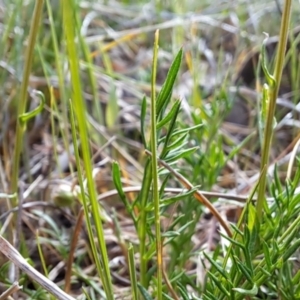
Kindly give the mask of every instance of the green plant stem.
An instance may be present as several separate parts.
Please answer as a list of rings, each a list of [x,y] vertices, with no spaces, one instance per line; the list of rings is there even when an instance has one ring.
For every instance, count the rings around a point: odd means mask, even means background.
[[[151,90],[151,136],[152,164],[153,186],[153,197],[155,216],[156,247],[157,259],[157,299],[162,299],[162,267],[162,244],[161,237],[160,214],[160,209],[159,188],[158,175],[157,152],[157,144],[156,113],[156,92],[155,90],[156,82],[157,62],[158,48],[159,32],[158,29],[155,33],[155,37],[153,55],[152,77]]]
[[[53,17],[53,14],[51,6],[51,0],[46,0],[46,3],[50,25],[50,29],[53,48],[55,56],[55,63],[59,86],[60,98],[63,104],[62,107],[62,112],[63,124],[68,124],[68,100],[65,87],[63,69],[63,61],[61,56],[59,52],[59,47],[58,40],[55,28],[55,21]],[[62,126],[62,137],[64,145],[69,156],[70,154],[70,150],[69,137],[68,126]],[[72,170],[72,164],[69,164],[70,169]],[[52,126],[54,134],[54,127]],[[54,154],[57,155],[57,153]]]
[[[288,34],[288,27],[290,22],[290,18],[291,6],[292,0],[286,0],[284,6],[283,12],[280,32],[279,39],[278,51],[276,56],[276,60],[274,73],[275,85],[271,87],[270,94],[270,99],[267,116],[266,124],[264,132],[263,144],[262,149],[261,172],[268,166],[270,150],[273,133],[274,118],[277,98],[280,85],[285,56]],[[262,176],[258,191],[258,199],[256,208],[258,220],[260,224],[262,218],[263,206],[265,202],[265,193],[267,177],[267,172],[266,176]]]
[[[134,300],[138,300],[138,292],[137,281],[135,264],[134,255],[134,250],[132,244],[130,243],[128,247],[128,254],[129,270],[131,285],[132,291],[131,289],[132,299]]]
[[[145,172],[143,180],[141,193],[140,196],[141,208],[139,224],[138,230],[140,247],[139,246],[140,258],[140,279],[141,285],[145,288],[147,288],[149,282],[147,274],[148,267],[147,262],[148,264],[148,259],[146,255],[146,237],[147,215],[147,210],[146,208],[152,180],[152,167],[150,161],[151,160],[147,160],[145,167]]]
[[[28,98],[27,91],[29,80],[33,57],[34,52],[34,48],[38,31],[40,27],[40,21],[42,13],[43,4],[43,0],[37,0],[35,4],[28,41],[26,50],[24,68],[20,93],[20,101],[18,107],[18,111],[17,115],[20,116],[25,114],[26,107]],[[16,139],[13,160],[14,165],[13,166],[12,175],[11,192],[17,194],[18,190],[19,167],[20,161],[20,157],[22,153],[23,139],[23,135],[26,127],[26,123],[22,122],[19,117],[17,120],[16,135]],[[16,207],[17,201],[17,196],[12,199],[12,205]]]
[[[77,49],[75,42],[74,5],[74,1],[63,1],[63,21],[69,61],[73,94],[73,102],[75,114],[77,118],[78,124],[79,135],[81,143],[82,153],[87,183],[87,188],[89,195],[92,216],[99,245],[99,249],[100,255],[94,250],[96,250],[94,246],[93,253],[95,261],[98,261],[100,256],[100,264],[96,263],[103,285],[107,299],[110,300],[114,299],[113,291],[106,246],[104,238],[104,232],[98,204],[94,180],[92,175],[91,158],[87,131],[86,118],[86,110],[85,103],[82,97],[82,93],[78,60]],[[81,185],[81,192],[82,200],[84,203],[86,221],[91,223],[89,211],[87,209],[87,199],[82,183]],[[94,243],[94,238],[91,231],[89,237],[91,243]]]

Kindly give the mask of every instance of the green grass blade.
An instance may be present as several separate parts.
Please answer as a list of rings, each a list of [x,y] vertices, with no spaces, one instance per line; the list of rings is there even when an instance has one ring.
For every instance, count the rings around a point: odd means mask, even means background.
[[[59,88],[60,98],[63,104],[62,107],[62,114],[63,122],[68,123],[68,95],[67,90],[65,85],[65,81],[63,67],[64,64],[62,55],[59,50],[60,46],[59,42],[60,40],[56,31],[55,25],[55,21],[61,21],[54,18],[50,0],[46,0],[46,3],[51,33],[51,37],[53,48],[55,59],[55,68],[58,78],[58,82]],[[69,142],[69,134],[67,126],[62,126],[62,135],[63,141],[65,148],[69,154],[70,145]],[[44,70],[46,69],[44,66]],[[54,131],[54,126],[53,129]]]
[[[138,282],[138,287],[140,291],[141,295],[142,295],[144,300],[153,300],[153,299],[146,289],[140,284]]]
[[[36,40],[40,26],[40,21],[42,13],[43,4],[43,0],[37,0],[35,4],[30,30],[25,56],[25,62],[23,74],[22,78],[22,82],[20,94],[20,102],[19,102],[17,115],[20,116],[24,115],[27,103],[28,96],[27,91],[32,63],[34,55],[34,48]],[[15,145],[13,162],[14,162],[12,174],[12,180],[11,187],[12,193],[17,193],[18,185],[19,167],[22,150],[24,129],[25,131],[24,125],[19,118],[17,122],[16,133],[16,140]],[[12,198],[12,205],[15,206],[17,202],[17,198]]]
[[[154,208],[155,220],[155,232],[156,244],[157,266],[157,299],[162,300],[162,269],[163,259],[161,234],[160,217],[160,207],[159,188],[159,184],[157,158],[157,112],[156,110],[157,106],[156,91],[156,75],[158,48],[159,35],[159,31],[156,31],[155,36],[153,55],[152,75],[151,90],[151,138],[152,164],[152,173],[153,195]]]
[[[146,97],[143,97],[141,107],[141,115],[140,122],[141,134],[142,142],[145,148],[147,148],[146,136],[145,127],[146,116],[147,106],[147,101]]]
[[[112,167],[112,175],[114,184],[123,203],[127,211],[130,215],[135,225],[136,226],[137,226],[136,221],[136,219],[133,213],[133,209],[132,206],[127,199],[122,186],[120,172],[119,164],[117,162],[113,162]]]
[[[149,279],[147,274],[148,268],[147,263],[148,265],[148,260],[146,256],[146,234],[147,214],[148,216],[147,207],[149,194],[152,181],[152,167],[150,159],[147,159],[145,166],[145,170],[142,185],[142,189],[137,201],[140,205],[140,211],[138,231],[139,241],[140,245],[139,249],[140,253],[140,282],[143,287],[148,287]]]
[[[162,108],[167,105],[166,101],[170,101],[170,96],[180,67],[182,58],[183,51],[181,48],[174,60],[168,72],[166,80],[163,85],[161,90],[157,97],[156,106],[156,112],[158,116],[161,112]]]
[[[271,87],[269,97],[270,97],[266,122],[264,132],[263,143],[262,148],[261,171],[268,166],[269,162],[269,157],[270,149],[273,133],[274,116],[275,114],[276,102],[279,90],[282,74],[283,69],[286,50],[288,34],[288,29],[290,22],[291,12],[291,8],[292,0],[286,0],[284,3],[283,13],[281,21],[281,27],[280,31],[278,48],[276,58],[275,68],[273,77],[267,79],[275,86]],[[256,208],[257,210],[257,217],[260,224],[262,219],[263,209],[265,202],[266,176],[262,176],[258,191],[258,199]],[[267,70],[264,72],[268,74]]]
[[[132,244],[129,244],[128,251],[128,257],[129,269],[130,277],[132,292],[132,299],[134,300],[138,300],[138,292],[137,279],[135,265],[134,254],[134,250]]]
[[[77,45],[75,43],[75,34],[73,18],[75,2],[73,1],[63,1],[63,22],[69,61],[71,76],[71,81],[73,92],[74,109],[78,123],[79,135],[81,143],[84,166],[87,180],[87,187],[91,206],[91,210],[96,230],[100,250],[101,264],[101,268],[103,268],[103,273],[98,266],[98,271],[101,277],[106,295],[109,300],[114,298],[111,279],[106,246],[104,238],[104,233],[102,223],[99,212],[99,208],[97,200],[95,185],[92,174],[91,158],[87,131],[86,116],[86,110],[84,101],[82,97],[82,92],[79,69],[77,49]],[[86,220],[89,221],[89,216],[88,211],[85,211]],[[94,259],[99,260],[99,254],[94,253]],[[82,193],[82,200],[87,202],[85,195]],[[94,239],[90,236],[91,244]]]
[[[175,120],[179,112],[181,104],[181,101],[179,100],[177,100],[174,104],[171,109],[165,117],[159,122],[158,122],[157,126],[157,130],[159,130],[160,129],[175,117]]]
[[[88,217],[86,223],[91,246],[91,248],[100,277],[105,277],[105,275],[102,268],[101,263],[97,254],[97,247],[94,238],[92,227],[92,225],[90,221],[90,218]],[[79,165],[81,164],[80,159],[77,140],[76,132],[75,119],[74,112],[71,100],[70,101],[70,118],[71,126],[72,138],[74,146],[74,150],[75,154],[76,164]],[[83,174],[83,173],[80,167],[78,170],[78,178],[81,191],[81,196],[80,198],[85,212],[85,216],[89,216],[89,207],[88,202],[86,199],[84,183]]]

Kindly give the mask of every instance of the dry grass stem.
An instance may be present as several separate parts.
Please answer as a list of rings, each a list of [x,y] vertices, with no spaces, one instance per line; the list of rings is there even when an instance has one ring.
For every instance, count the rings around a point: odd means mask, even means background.
[[[10,296],[12,295],[16,292],[20,290],[21,288],[22,290],[22,286],[20,286],[18,282],[14,282],[11,287],[10,287],[4,292],[0,295],[0,300],[6,300],[6,299],[10,300],[14,299]]]
[[[63,291],[55,284],[43,275],[37,271],[30,265],[27,262],[15,248],[6,240],[0,235],[0,251],[14,264],[31,278],[42,286],[46,290],[60,300],[76,300]]]

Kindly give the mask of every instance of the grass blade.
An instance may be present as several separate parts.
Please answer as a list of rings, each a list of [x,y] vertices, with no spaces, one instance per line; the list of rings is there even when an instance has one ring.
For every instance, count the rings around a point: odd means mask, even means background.
[[[22,78],[22,82],[20,94],[20,102],[18,106],[18,110],[17,114],[19,117],[24,115],[27,103],[27,97],[28,99],[27,91],[32,63],[34,55],[34,48],[36,40],[40,26],[40,21],[42,13],[43,5],[43,0],[36,0],[35,5],[28,41],[24,61],[25,61],[24,70]],[[11,187],[12,193],[17,193],[18,186],[18,182],[20,159],[22,150],[24,129],[24,124],[22,124],[22,120],[19,118],[17,122],[16,133],[16,138],[14,154],[13,162],[14,162],[12,174],[12,180]],[[12,205],[15,206],[17,202],[17,198],[15,196],[12,200]]]
[[[157,106],[156,104],[157,102],[155,90],[156,84],[156,77],[157,59],[158,51],[159,31],[156,31],[155,36],[153,55],[152,77],[151,88],[151,136],[152,164],[153,200],[154,204],[155,224],[156,249],[157,259],[157,299],[162,299],[162,265],[163,261],[162,256],[163,256],[162,249],[161,230],[160,221],[160,206],[159,189],[158,176],[157,153],[157,119]]]
[[[77,45],[75,43],[75,34],[73,18],[75,2],[73,1],[63,1],[63,18],[64,30],[69,57],[69,61],[71,76],[71,81],[73,92],[74,110],[78,122],[79,134],[82,150],[84,165],[87,181],[87,187],[91,204],[91,210],[96,229],[97,236],[100,249],[100,255],[101,259],[99,262],[99,253],[93,253],[95,261],[97,262],[98,271],[101,277],[106,295],[109,300],[114,299],[113,293],[106,246],[104,238],[104,233],[101,219],[99,216],[99,208],[97,200],[95,185],[92,174],[90,149],[89,148],[89,143],[86,125],[86,109],[84,101],[82,97],[81,81],[80,80],[77,49]],[[84,204],[86,221],[90,223],[89,212],[87,209],[87,203]],[[81,193],[83,202],[87,201],[82,185],[81,188]],[[93,243],[94,237],[90,231],[90,242]],[[97,250],[95,246],[94,251]]]
[[[169,100],[170,102],[170,95],[172,91],[177,75],[178,74],[181,63],[183,51],[181,48],[169,69],[166,80],[160,92],[157,97],[156,112],[158,116],[161,112],[162,108],[168,104],[167,101]]]
[[[134,300],[138,300],[138,289],[136,272],[135,268],[134,251],[132,244],[129,244],[128,251],[128,258],[129,268],[130,278],[132,290],[132,299]]]

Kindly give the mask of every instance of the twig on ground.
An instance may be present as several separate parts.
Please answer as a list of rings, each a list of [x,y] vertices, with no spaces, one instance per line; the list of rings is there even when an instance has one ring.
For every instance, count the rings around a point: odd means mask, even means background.
[[[63,291],[55,284],[35,269],[29,264],[27,262],[21,255],[7,240],[0,236],[0,251],[13,263],[30,277],[42,286],[46,290],[60,300],[75,300],[75,298],[71,297]]]
[[[22,286],[19,286],[19,284],[17,281],[13,283],[11,287],[10,287],[0,295],[0,300],[4,300],[8,299],[9,300],[13,299],[10,295],[14,294],[16,292],[22,288]]]

